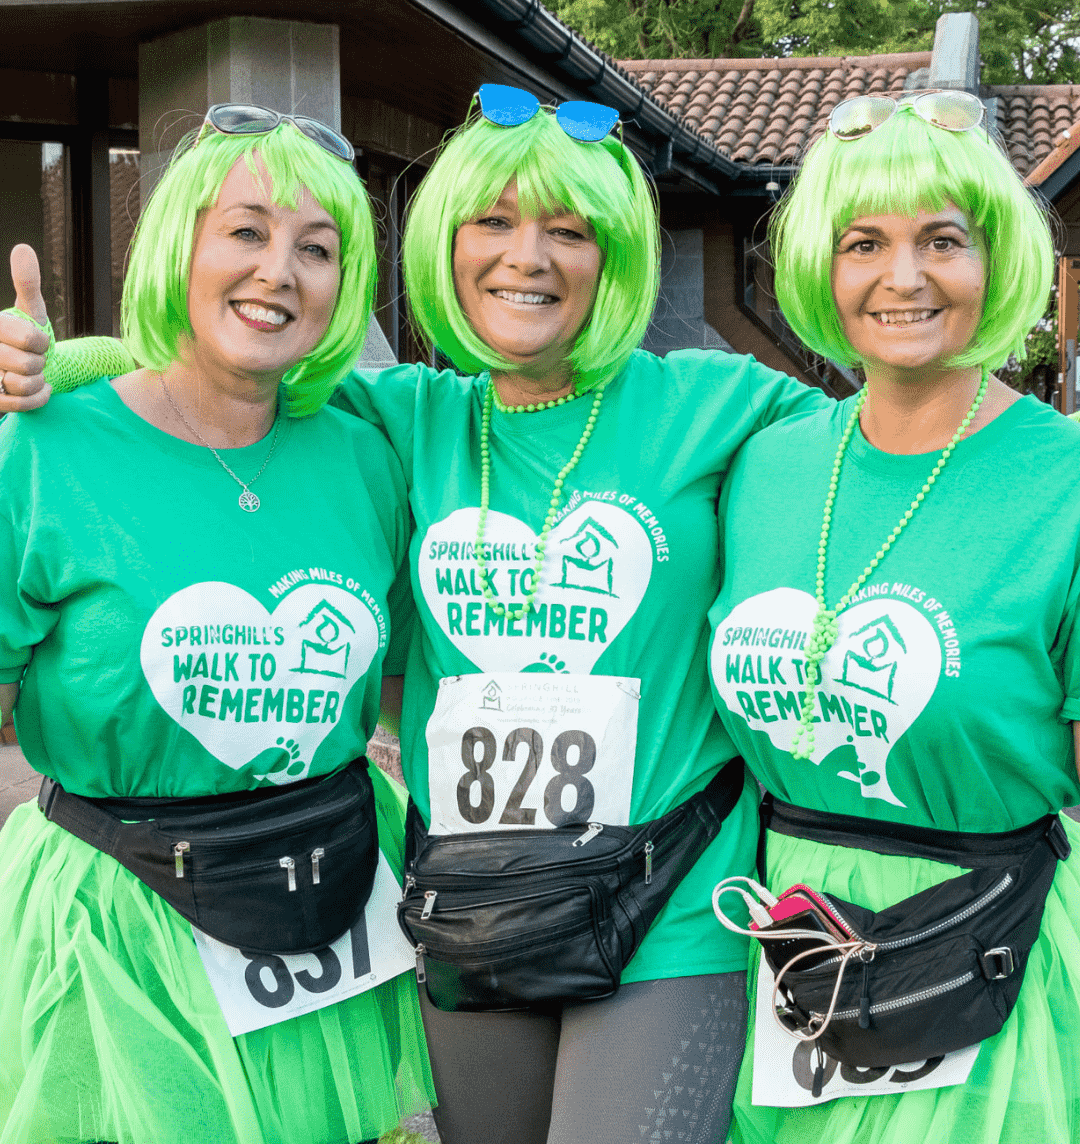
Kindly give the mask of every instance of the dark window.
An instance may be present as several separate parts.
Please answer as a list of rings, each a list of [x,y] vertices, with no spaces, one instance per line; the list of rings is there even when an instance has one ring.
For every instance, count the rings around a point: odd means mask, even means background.
[[[42,275],[42,292],[57,338],[69,336],[71,328],[72,247],[70,166],[68,148],[58,141],[0,139],[0,168],[4,173],[3,209],[0,213],[0,252],[7,254],[16,243],[27,243],[37,251]],[[0,274],[0,309],[14,304],[14,290],[6,266]]]
[[[120,336],[120,310],[123,280],[131,241],[140,210],[139,173],[139,151],[131,148],[111,147],[109,152],[110,228],[113,336]]]

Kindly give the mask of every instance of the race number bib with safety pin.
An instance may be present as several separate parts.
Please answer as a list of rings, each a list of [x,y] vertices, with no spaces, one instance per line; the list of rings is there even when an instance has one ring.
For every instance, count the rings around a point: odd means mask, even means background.
[[[843,1097],[895,1094],[913,1090],[941,1088],[965,1083],[979,1053],[979,1044],[928,1060],[879,1068],[863,1068],[844,1064],[825,1054],[824,1078],[820,1096],[813,1097],[813,1080],[818,1055],[812,1042],[802,1042],[784,1032],[778,1025],[771,1012],[774,977],[762,953],[759,963],[755,1010],[752,1105],[772,1107],[801,1107],[819,1104]]]
[[[380,853],[373,889],[364,911],[350,930],[328,946],[311,953],[271,955],[257,954],[230,947],[192,927],[196,945],[232,1037],[323,1008],[364,992],[414,967],[415,955],[396,922],[396,906],[401,890],[384,856]]]
[[[575,674],[491,673],[442,678],[427,729],[432,834],[555,827],[568,823],[596,821],[611,825],[628,825],[635,758],[640,682],[637,678]]]

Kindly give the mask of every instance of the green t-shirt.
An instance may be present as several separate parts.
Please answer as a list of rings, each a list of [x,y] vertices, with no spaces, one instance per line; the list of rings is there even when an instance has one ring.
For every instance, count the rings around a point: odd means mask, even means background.
[[[409,553],[420,628],[410,650],[401,736],[405,780],[424,817],[430,815],[428,737],[440,679],[482,673],[527,673],[540,692],[553,672],[640,679],[633,771],[610,779],[628,786],[628,822],[643,822],[662,815],[703,787],[735,751],[713,713],[706,673],[707,611],[718,589],[716,506],[720,482],[737,448],[752,433],[789,413],[830,403],[824,395],[741,356],[685,350],[661,359],[640,351],[606,390],[594,432],[565,486],[558,516],[548,539],[542,584],[530,618],[515,623],[497,615],[485,602],[473,552],[480,506],[482,402],[488,380],[408,365],[348,381],[334,401],[383,427],[404,465],[416,529]],[[484,531],[492,587],[501,602],[522,603],[529,590],[537,540],[551,500],[554,480],[577,446],[593,404],[588,396],[543,412],[491,415],[491,512]],[[710,890],[719,876],[752,868],[756,842],[756,789],[751,784],[717,840],[673,896],[623,976],[628,981],[742,969],[747,955],[742,940],[719,928],[710,910]],[[543,826],[549,789],[546,743],[535,761],[507,749],[521,775],[515,791],[497,787],[472,820],[488,830],[506,812],[531,809]],[[482,787],[459,745],[451,776],[474,802]]]
[[[815,750],[810,761],[789,754],[803,691],[803,646],[816,609],[813,596],[822,514],[834,457],[852,402],[772,427],[748,444],[733,468],[723,499],[725,570],[723,589],[712,612],[711,672],[721,718],[758,778],[780,798],[806,807],[953,830],[982,832],[1010,830],[1080,801],[1070,721],[1080,719],[1080,501],[1075,492],[1080,463],[1080,428],[1030,396],[1015,403],[981,431],[960,442],[909,524],[838,621],[840,635],[826,659],[815,709]],[[872,559],[928,477],[939,454],[892,455],[871,447],[857,428],[844,457],[827,549],[826,600],[832,608]]]
[[[88,796],[198,796],[328,773],[362,752],[378,715],[380,672],[391,630],[388,595],[409,542],[406,492],[400,466],[380,432],[333,409],[283,423],[277,449],[257,481],[260,510],[246,514],[236,503],[241,490],[207,449],[160,432],[126,407],[108,381],[101,381],[30,416],[8,416],[0,429],[0,682],[23,680],[15,711],[20,744],[30,764],[71,791]],[[268,455],[267,439],[246,448],[219,451],[239,476],[254,475]]]

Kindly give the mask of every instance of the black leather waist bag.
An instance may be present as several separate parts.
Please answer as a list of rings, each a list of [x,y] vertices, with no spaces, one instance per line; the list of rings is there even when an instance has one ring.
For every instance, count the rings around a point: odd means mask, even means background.
[[[657,820],[629,827],[581,823],[551,829],[429,835],[416,808],[410,805],[406,828],[406,891],[397,911],[401,928],[417,952],[417,976],[435,1005],[445,1011],[476,1011],[532,1008],[609,996],[617,989],[621,973],[668,898],[718,832],[743,791],[743,761],[738,757],[727,764],[702,791]]]
[[[349,929],[364,908],[372,888],[379,856],[374,792],[363,756],[330,776],[319,776],[283,786],[197,798],[85,798],[68,792],[45,777],[37,802],[47,818],[117,860],[200,930],[231,946],[258,953],[299,953],[323,948]]]

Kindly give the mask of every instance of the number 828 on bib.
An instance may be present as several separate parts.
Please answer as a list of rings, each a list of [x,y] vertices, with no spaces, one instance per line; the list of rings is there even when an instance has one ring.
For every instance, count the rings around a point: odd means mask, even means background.
[[[635,758],[640,680],[626,677],[544,673],[485,673],[443,678],[427,729],[432,834],[443,834],[550,827],[595,821],[613,825],[628,825]]]

